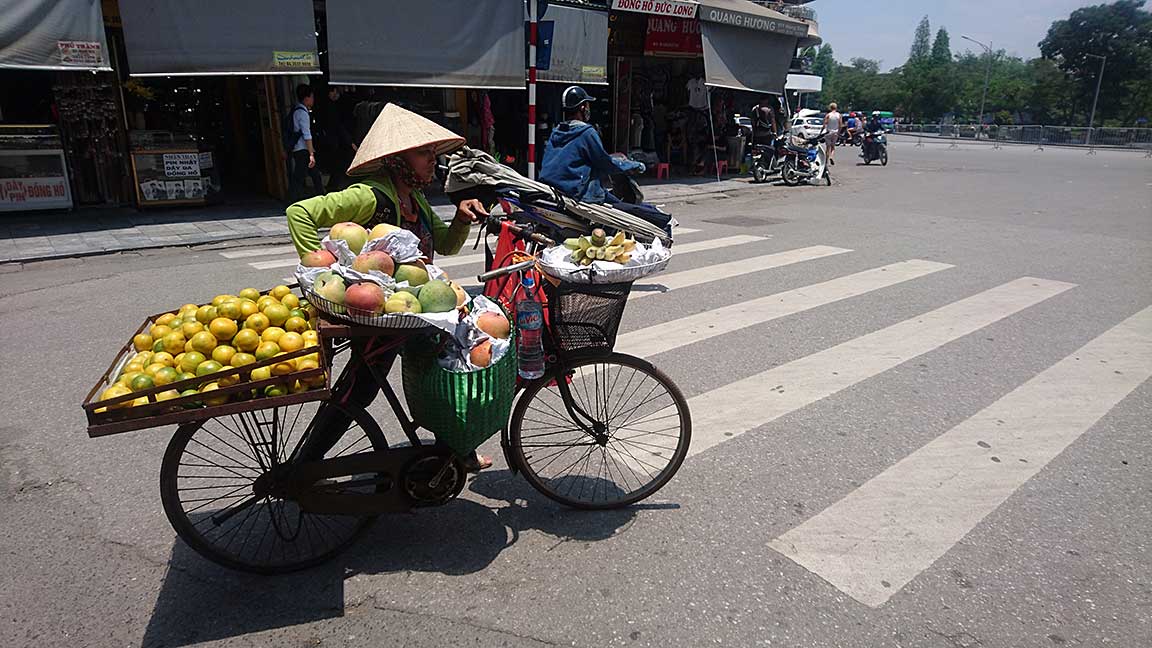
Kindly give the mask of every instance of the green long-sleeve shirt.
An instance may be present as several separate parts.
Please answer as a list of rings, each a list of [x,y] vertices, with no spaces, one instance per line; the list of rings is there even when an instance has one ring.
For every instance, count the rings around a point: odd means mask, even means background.
[[[363,225],[369,225],[378,210],[375,188],[391,201],[391,205],[385,205],[381,212],[385,222],[402,227],[400,211],[397,207],[399,200],[390,178],[378,177],[351,185],[345,190],[303,200],[289,206],[286,210],[289,230],[294,245],[301,256],[321,247],[318,229],[330,227],[338,222],[353,222]],[[432,234],[435,254],[450,255],[458,253],[468,238],[470,226],[469,221],[453,221],[451,225],[446,224],[436,215],[421,192],[415,190],[413,194],[419,207],[421,219]]]

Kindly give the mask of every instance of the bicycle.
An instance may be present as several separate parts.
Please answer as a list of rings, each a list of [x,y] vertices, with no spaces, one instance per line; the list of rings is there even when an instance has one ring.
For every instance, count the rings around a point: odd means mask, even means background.
[[[386,331],[324,317],[318,326],[328,359],[347,353],[348,359],[327,400],[293,403],[270,408],[253,401],[250,409],[232,406],[231,413],[182,423],[170,441],[161,466],[161,498],[166,515],[180,538],[205,558],[230,568],[266,574],[290,572],[323,563],[350,545],[382,514],[445,504],[458,496],[466,484],[466,466],[446,445],[419,436],[421,425],[409,416],[387,376],[403,345],[426,333],[422,330]],[[651,496],[671,479],[686,458],[691,435],[691,418],[686,400],[674,382],[647,361],[611,350],[631,284],[579,286],[545,284],[547,324],[543,330],[547,364],[542,378],[519,383],[515,403],[499,442],[508,466],[546,497],[570,507],[595,510],[625,507]],[[383,393],[407,441],[392,445],[362,399],[364,392]],[[489,224],[537,249],[554,242],[530,228],[494,219]],[[532,271],[536,261],[525,260],[488,271],[478,279],[485,281]]]

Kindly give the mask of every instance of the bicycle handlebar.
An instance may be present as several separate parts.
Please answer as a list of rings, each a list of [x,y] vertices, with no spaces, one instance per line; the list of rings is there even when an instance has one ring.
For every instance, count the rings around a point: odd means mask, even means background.
[[[521,240],[532,242],[549,247],[555,246],[556,242],[545,236],[528,230],[509,221],[508,228],[511,233]],[[508,221],[501,219],[494,219],[490,218],[486,225],[488,234],[499,235],[501,231],[503,223]]]
[[[536,260],[532,259],[493,270],[489,272],[478,275],[477,280],[483,284],[494,279],[514,273],[530,269],[536,264]]]

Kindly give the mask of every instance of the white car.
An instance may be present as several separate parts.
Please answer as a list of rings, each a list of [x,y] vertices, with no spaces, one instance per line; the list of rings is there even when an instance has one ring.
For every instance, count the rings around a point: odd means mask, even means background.
[[[824,131],[824,115],[818,111],[805,109],[793,116],[790,122],[790,132],[794,137],[812,138]]]

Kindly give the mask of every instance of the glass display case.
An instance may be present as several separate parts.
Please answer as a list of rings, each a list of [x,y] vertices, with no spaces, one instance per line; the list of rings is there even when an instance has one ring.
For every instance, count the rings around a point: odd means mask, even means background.
[[[72,209],[73,201],[63,149],[57,129],[53,126],[41,125],[0,126],[0,211],[10,212],[43,209]]]

